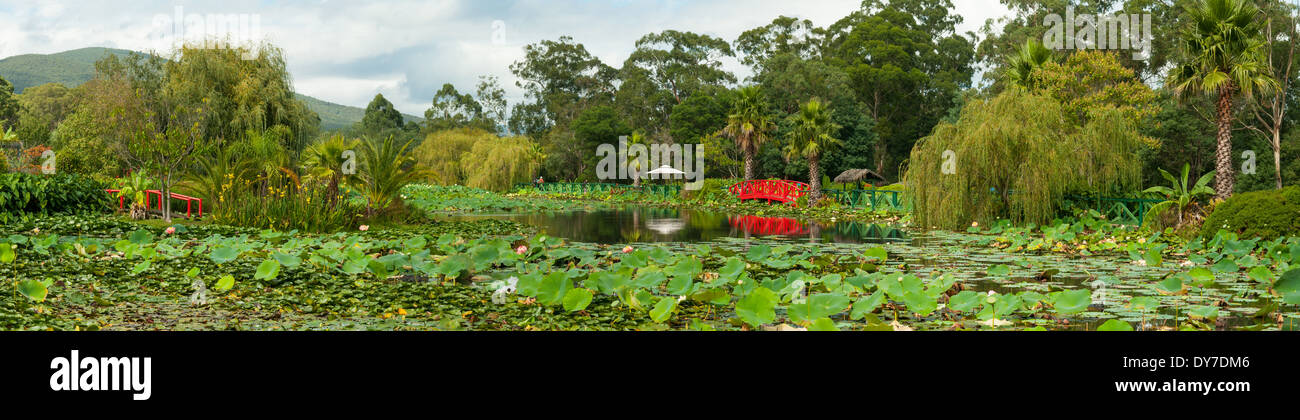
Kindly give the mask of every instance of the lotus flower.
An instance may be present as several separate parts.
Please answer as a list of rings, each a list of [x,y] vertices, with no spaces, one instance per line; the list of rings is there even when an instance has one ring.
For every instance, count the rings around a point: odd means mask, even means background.
[[[164,232],[165,234],[170,235],[175,233],[176,231],[175,227],[168,227]]]
[[[369,230],[369,226],[367,225],[361,225],[359,228],[360,231],[367,231]]]
[[[525,245],[519,245],[515,250],[516,254],[519,255],[525,255],[528,251],[528,247]]]
[[[623,253],[630,253],[634,251],[633,247],[629,246],[625,246],[622,250]]]

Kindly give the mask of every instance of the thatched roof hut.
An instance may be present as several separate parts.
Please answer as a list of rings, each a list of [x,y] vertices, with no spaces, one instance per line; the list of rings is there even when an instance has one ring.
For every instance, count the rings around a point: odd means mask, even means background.
[[[884,177],[869,169],[848,169],[833,179],[834,182],[839,183],[846,183],[861,182],[868,179],[870,182],[879,181],[887,181]]]

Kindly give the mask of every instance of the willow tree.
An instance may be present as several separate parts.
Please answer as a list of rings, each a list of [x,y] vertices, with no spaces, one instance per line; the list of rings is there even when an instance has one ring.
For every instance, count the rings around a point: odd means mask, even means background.
[[[493,137],[475,143],[470,151],[462,154],[460,165],[465,174],[465,186],[503,192],[516,184],[527,182],[537,171],[543,158],[540,147],[525,136],[506,138]]]
[[[940,122],[931,135],[918,141],[912,152],[904,180],[914,207],[914,217],[921,226],[955,229],[977,222],[986,223],[1005,218],[1017,223],[1047,223],[1058,214],[1063,196],[1070,194],[1121,194],[1136,190],[1140,182],[1141,165],[1137,152],[1144,146],[1134,126],[1118,109],[1100,111],[1083,126],[1070,122],[1060,104],[1050,98],[1012,89],[988,101],[973,101],[965,107],[956,123]]]

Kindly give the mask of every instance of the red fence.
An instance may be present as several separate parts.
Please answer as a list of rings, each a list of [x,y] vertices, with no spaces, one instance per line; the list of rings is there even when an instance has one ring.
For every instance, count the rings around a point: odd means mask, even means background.
[[[195,201],[197,203],[197,213],[200,218],[203,214],[203,199],[170,192],[171,199],[181,200],[186,202],[186,219],[192,219],[192,213]],[[156,207],[159,211],[163,211],[162,192],[159,190],[145,190],[145,209],[153,209],[153,196],[158,196]],[[119,197],[119,209],[125,209],[125,197]],[[107,189],[106,192],[115,194],[120,191],[116,189]]]

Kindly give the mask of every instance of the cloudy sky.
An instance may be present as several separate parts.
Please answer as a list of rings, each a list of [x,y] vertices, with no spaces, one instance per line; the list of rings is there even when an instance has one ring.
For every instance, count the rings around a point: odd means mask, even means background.
[[[375,93],[382,93],[405,113],[421,116],[442,83],[454,83],[461,92],[472,90],[480,75],[499,76],[512,104],[523,97],[507,67],[522,56],[523,45],[569,35],[610,66],[620,67],[642,35],[672,29],[708,34],[732,41],[745,30],[769,23],[780,14],[809,19],[819,26],[827,26],[857,8],[860,0],[311,0],[294,1],[250,0],[190,1],[0,0],[0,57],[31,53],[44,54],[94,46],[140,50],[159,49],[169,35],[180,35],[169,24],[179,12],[186,19],[246,13],[258,31],[236,31],[233,38],[256,37],[267,39],[284,49],[297,91],[332,102],[364,107]],[[1008,13],[997,0],[954,0],[958,12],[966,19],[961,31],[975,31],[986,20]],[[743,79],[749,72],[732,59],[725,65]]]

